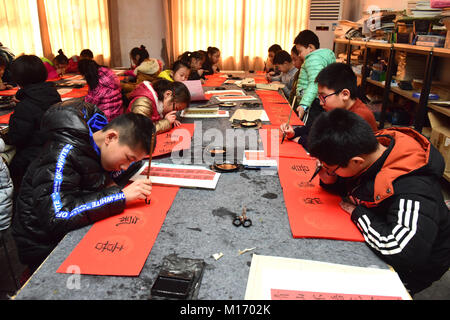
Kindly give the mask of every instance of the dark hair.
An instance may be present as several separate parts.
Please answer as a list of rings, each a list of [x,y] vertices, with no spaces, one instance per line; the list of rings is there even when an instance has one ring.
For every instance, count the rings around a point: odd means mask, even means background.
[[[80,54],[80,58],[84,58],[93,59],[94,57],[93,52],[89,49],[85,49],[83,50],[82,50]]]
[[[207,50],[207,55],[210,56],[208,55],[213,55],[217,52],[221,52],[220,51],[217,47],[208,47]]]
[[[181,103],[185,103],[189,104],[191,97],[190,93],[187,87],[181,82],[174,81],[174,82],[163,79],[158,79],[151,84],[157,94],[159,100],[162,101],[164,98],[164,93],[169,90],[173,92],[175,101]]]
[[[269,47],[268,52],[274,52],[275,54],[280,51],[282,50],[281,46],[277,44],[273,44],[273,45]]]
[[[295,54],[296,55],[300,54],[299,53],[299,51],[298,51],[296,46],[294,45],[291,50],[291,52]]]
[[[138,47],[133,48],[130,52],[131,57],[134,58],[136,58],[138,54],[139,55],[139,59],[137,62],[137,66],[138,66],[145,60],[149,58],[149,54],[144,45],[141,45],[138,49]]]
[[[185,61],[178,60],[174,62],[171,69],[174,73],[174,74],[180,69],[183,67],[185,67],[189,69],[190,69],[190,65],[184,62]]]
[[[95,89],[98,86],[99,82],[99,78],[98,71],[101,66],[97,64],[95,60],[85,59],[81,59],[78,63],[78,67],[80,74],[84,76],[88,85],[91,90]]]
[[[48,74],[47,70],[44,64],[40,58],[34,55],[23,55],[20,56],[12,62],[10,68],[12,76],[13,81],[21,87],[25,87],[28,85],[44,82],[47,80]]]
[[[301,45],[306,48],[311,44],[315,46],[316,50],[320,48],[320,42],[318,37],[313,31],[309,30],[302,30],[297,36],[294,41],[294,44],[299,45]]]
[[[333,63],[322,69],[320,73],[316,76],[315,82],[322,86],[324,86],[336,92],[340,92],[345,89],[349,90],[351,99],[355,99],[358,97],[357,80],[356,76],[351,67],[344,63]]]
[[[102,130],[104,132],[110,129],[116,129],[119,133],[119,143],[129,146],[132,149],[141,148],[148,154],[150,154],[151,140],[154,139],[154,148],[156,145],[156,129],[151,119],[143,115],[134,113],[127,113],[115,118],[105,126]]]
[[[292,62],[292,58],[290,54],[286,51],[282,50],[278,52],[277,52],[274,57],[273,62],[274,66],[276,64],[282,64],[285,62]]]
[[[191,63],[192,59],[203,60],[204,58],[204,53],[200,52],[202,51],[198,51],[192,52],[186,51],[177,59],[180,60],[184,63],[190,66],[191,66]]]
[[[5,67],[6,69],[7,65],[8,65],[6,60],[1,56],[0,57],[0,67]]]
[[[65,54],[64,54],[62,49],[61,48],[58,52],[58,55],[53,59],[54,61],[55,62],[59,64],[68,64],[69,62],[69,60]]]
[[[317,158],[329,165],[338,165],[341,167],[347,167],[349,161],[356,156],[369,154],[377,150],[378,146],[378,142],[369,124],[362,118],[358,115],[345,109],[335,109],[331,111],[322,113],[314,122],[310,130],[308,138],[308,147],[311,156]]]

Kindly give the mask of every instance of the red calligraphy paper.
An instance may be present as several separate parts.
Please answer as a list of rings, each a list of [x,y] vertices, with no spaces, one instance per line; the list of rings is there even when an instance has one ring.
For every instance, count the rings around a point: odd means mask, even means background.
[[[301,291],[289,290],[275,289],[271,289],[271,299],[274,300],[402,300],[401,297],[380,296],[374,295],[352,294],[333,293],[317,292]]]
[[[282,137],[282,133],[279,126],[269,125],[263,125],[259,132],[264,148],[265,154],[268,157],[276,158],[277,157],[300,158],[304,158],[309,159],[310,157],[303,147],[299,144],[286,138],[281,145]]]
[[[364,239],[360,232],[350,218],[350,215],[341,208],[339,204],[342,200],[340,196],[332,194],[324,190],[320,185],[319,175],[317,175],[312,182],[309,182],[316,168],[316,159],[312,158],[308,159],[280,158],[278,171],[285,201],[292,233],[294,238],[323,238],[340,240],[364,242]]]
[[[61,98],[78,98],[85,97],[88,93],[89,88],[88,85],[86,85],[82,88],[75,88],[68,92],[62,95],[61,94]]]
[[[171,130],[167,132],[163,133],[157,135],[157,141],[154,153],[153,154],[154,157],[163,155],[182,150],[191,149],[191,140],[194,133],[195,128],[195,124],[190,124],[184,123],[177,127],[175,127]]]
[[[204,84],[202,85],[205,87],[210,87],[221,86],[225,80],[225,78],[220,74],[212,74],[214,75],[209,75],[205,76],[206,80]]]
[[[168,212],[174,200],[179,189],[178,187],[152,186],[151,202],[148,206],[144,201],[136,201],[127,206],[123,213],[95,223],[88,232],[58,269],[57,273],[73,273],[74,267],[82,274],[122,276],[138,276],[142,269],[154,244]]]
[[[291,108],[287,100],[276,91],[260,90],[256,90],[257,94],[261,100],[264,108],[269,118],[272,125],[279,125],[284,124],[289,122],[290,125],[295,126],[303,125],[303,123],[293,111],[291,115]]]
[[[0,116],[0,123],[4,123],[9,124],[10,118],[13,113],[14,112],[9,112],[11,113],[5,114]]]
[[[12,96],[16,95],[16,94],[19,89],[16,87],[17,88],[13,88],[8,90],[4,90],[0,91],[0,96]]]
[[[150,173],[150,177],[160,177],[173,178],[184,179],[203,180],[207,180],[211,181],[215,179],[216,173],[213,171],[204,169],[204,170],[172,168],[152,167]],[[140,174],[147,177],[148,169],[148,165]]]

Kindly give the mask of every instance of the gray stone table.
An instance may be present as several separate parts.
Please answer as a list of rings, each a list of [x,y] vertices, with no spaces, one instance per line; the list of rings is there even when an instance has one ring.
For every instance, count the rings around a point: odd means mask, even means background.
[[[389,268],[364,243],[319,239],[294,239],[291,232],[281,186],[276,171],[243,170],[243,171],[222,174],[215,190],[188,189],[180,188],[139,277],[95,276],[81,274],[77,285],[73,285],[73,275],[55,273],[58,268],[88,231],[90,226],[69,233],[59,244],[16,296],[15,299],[92,300],[118,299],[123,300],[143,300],[149,298],[151,287],[160,269],[164,257],[173,253],[184,258],[204,259],[206,266],[198,295],[199,300],[239,300],[244,299],[249,271],[253,253],[257,254],[319,261],[365,267]],[[209,162],[200,156],[212,140],[202,139],[202,134],[212,128],[216,128],[222,133],[231,128],[229,118],[195,120],[197,126],[193,139],[191,153],[201,154],[195,165],[202,161],[206,168]],[[251,228],[236,227],[231,224],[234,216],[241,213],[244,205],[247,209],[247,215],[254,221]],[[238,146],[238,158],[242,157],[242,150],[249,147],[250,139],[241,139]],[[236,134],[253,137],[258,132],[253,129],[236,129]],[[223,252],[223,257],[216,261],[211,255]],[[248,248],[257,248],[240,256],[239,251]],[[162,158],[154,161],[172,162],[170,158]],[[223,141],[229,148],[235,144],[231,141]],[[229,111],[231,116],[234,111],[238,106]],[[183,122],[195,122],[191,119]]]

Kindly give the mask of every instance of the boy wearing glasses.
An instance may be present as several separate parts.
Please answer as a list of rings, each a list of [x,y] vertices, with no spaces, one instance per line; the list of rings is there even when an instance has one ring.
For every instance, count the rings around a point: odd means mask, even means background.
[[[324,68],[317,76],[315,81],[318,86],[318,96],[321,105],[326,112],[330,111],[334,109],[345,109],[359,115],[368,123],[374,132],[378,130],[377,124],[373,113],[357,96],[357,83],[356,76],[349,65],[342,63],[333,63]],[[307,141],[308,131],[306,126],[294,128],[283,124],[280,131],[286,132],[286,137],[303,145],[307,150]]]
[[[426,288],[439,279],[447,272],[450,266],[450,215],[442,195],[440,182],[445,166],[443,157],[424,136],[410,128],[389,128],[374,133],[368,123],[355,113],[342,109],[336,109],[320,115],[312,127],[308,137],[310,154],[322,163],[322,169],[319,173],[322,187],[347,199],[340,205],[350,216],[364,237],[366,244],[382,259],[394,268],[412,295]]]

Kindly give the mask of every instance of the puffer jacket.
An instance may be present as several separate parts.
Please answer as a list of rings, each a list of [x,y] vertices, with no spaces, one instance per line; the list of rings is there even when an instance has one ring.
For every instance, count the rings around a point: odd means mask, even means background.
[[[317,98],[318,90],[318,86],[315,81],[317,76],[321,70],[330,64],[336,62],[335,54],[332,50],[324,48],[325,49],[318,49],[310,53],[306,56],[301,68],[299,77],[297,85],[297,96],[301,98],[299,105],[302,105],[305,110],[309,108],[313,102]]]
[[[5,142],[16,147],[16,154],[13,159],[10,167],[12,175],[19,179],[21,178],[30,164],[38,155],[47,138],[45,133],[41,129],[41,121],[44,114],[52,105],[61,102],[61,98],[52,82],[41,83],[30,85],[19,90],[16,95],[17,99],[21,101],[16,106],[14,112],[11,116],[9,122],[9,131],[5,138]]]
[[[388,148],[383,155],[369,168],[358,177],[350,179],[339,178],[337,183],[333,186],[334,190],[347,190],[347,197],[357,205],[352,213],[351,218],[363,235],[370,248],[385,261],[393,267],[412,292],[418,292],[440,278],[450,268],[450,213],[444,201],[439,181],[444,171],[444,161],[442,156],[424,136],[409,128],[393,128],[378,131],[376,135],[379,143]]]
[[[100,67],[98,71],[99,82],[96,88],[92,89],[90,88],[86,97],[85,96],[85,101],[89,103],[97,105],[98,108],[103,111],[109,121],[117,117],[123,113],[123,104],[121,90],[120,86],[120,82],[118,78],[113,71],[105,67]]]
[[[5,162],[0,159],[0,232],[5,230],[9,228],[11,224],[13,209],[13,199],[12,201],[13,193],[13,185],[12,180],[10,176],[9,170]]]
[[[110,175],[102,169],[99,152],[92,138],[92,133],[104,126],[107,122],[102,112],[95,106],[84,102],[80,99],[73,99],[58,104],[49,109],[42,120],[43,128],[49,132],[49,138],[40,155],[30,166],[25,175],[16,205],[13,226],[13,235],[17,245],[19,257],[22,263],[30,265],[43,260],[69,231],[80,228],[113,215],[121,213],[125,207],[125,197],[120,187],[114,186],[108,187],[111,181]]]

